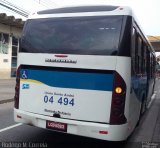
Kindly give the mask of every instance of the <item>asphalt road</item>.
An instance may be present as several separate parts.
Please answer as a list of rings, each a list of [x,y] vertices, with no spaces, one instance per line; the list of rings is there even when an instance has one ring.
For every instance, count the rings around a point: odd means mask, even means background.
[[[50,147],[54,148],[69,147],[74,147],[74,148],[78,147],[85,148],[83,147],[91,148],[89,147],[106,148],[114,147],[123,148],[159,148],[160,146],[160,81],[157,80],[157,82],[155,90],[157,95],[156,96],[149,108],[145,113],[141,120],[140,125],[136,128],[134,132],[128,139],[125,143],[117,143],[109,142],[88,138],[60,133],[26,125],[19,124],[14,122],[13,117],[13,102],[6,103],[4,104],[0,104],[0,147],[4,147],[11,146],[8,144],[11,144],[12,148],[17,147],[24,147],[22,146],[31,147]],[[145,145],[146,145],[151,147],[144,147]]]
[[[13,101],[13,100],[15,89],[16,80],[15,79],[11,79],[5,80],[0,79],[0,104],[7,101],[8,102]]]

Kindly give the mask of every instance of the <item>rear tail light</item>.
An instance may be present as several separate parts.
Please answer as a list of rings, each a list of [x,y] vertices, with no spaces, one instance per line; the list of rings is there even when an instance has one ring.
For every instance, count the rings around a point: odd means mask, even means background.
[[[99,134],[108,134],[108,131],[99,131]]]
[[[65,58],[69,56],[68,55],[58,54],[59,55],[55,55],[55,57]]]
[[[17,110],[19,107],[19,96],[20,82],[20,65],[17,69],[16,78],[16,82],[15,91],[14,102],[14,106]]]
[[[114,78],[114,84],[113,89],[112,100],[111,109],[110,120],[110,124],[114,125],[117,124],[123,124],[127,122],[126,118],[124,114],[125,105],[126,91],[126,84],[122,77],[116,72],[115,71]]]

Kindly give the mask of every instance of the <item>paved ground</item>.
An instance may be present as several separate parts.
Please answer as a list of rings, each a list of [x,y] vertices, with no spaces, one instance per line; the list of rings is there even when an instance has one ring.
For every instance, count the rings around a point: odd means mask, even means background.
[[[13,101],[15,88],[15,83],[16,83],[15,79],[8,79],[4,80],[0,79],[0,104],[6,102]]]
[[[157,142],[159,142],[160,144],[160,78],[159,81],[157,81],[156,91],[157,93],[156,92],[157,96],[156,94],[155,106],[157,109],[158,115],[156,119],[156,124],[154,129],[153,138],[152,136],[152,141]],[[152,116],[155,116],[155,113],[153,113]]]
[[[13,119],[13,102],[8,102],[10,103],[6,103],[0,104],[0,129],[1,129],[5,128],[14,124],[16,124]]]
[[[143,117],[142,116],[141,124],[136,129],[132,135],[132,137],[128,140],[131,142],[147,141],[150,142],[160,142],[160,80],[158,79],[157,79],[155,87],[155,94],[156,94],[155,98],[148,109],[145,113]]]

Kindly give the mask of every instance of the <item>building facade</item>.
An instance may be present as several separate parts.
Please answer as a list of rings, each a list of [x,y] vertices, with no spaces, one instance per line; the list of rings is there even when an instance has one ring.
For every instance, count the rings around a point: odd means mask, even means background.
[[[25,22],[20,19],[15,19],[14,16],[8,16],[4,13],[0,13],[0,79],[7,79],[13,77],[15,77],[16,73],[17,61],[17,54],[19,47],[19,39],[21,36],[22,31],[24,23]]]

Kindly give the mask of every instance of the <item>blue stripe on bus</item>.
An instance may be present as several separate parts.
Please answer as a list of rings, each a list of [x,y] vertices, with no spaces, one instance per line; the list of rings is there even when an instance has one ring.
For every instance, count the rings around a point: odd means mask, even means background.
[[[112,91],[113,85],[113,74],[97,73],[76,72],[72,72],[56,71],[38,70],[22,69],[21,69],[21,78],[24,79],[29,79],[38,81],[50,86],[54,87],[67,88],[80,89],[93,90],[108,91]],[[23,77],[23,74],[27,75],[25,76],[27,77]]]

